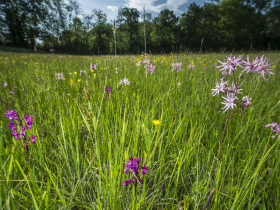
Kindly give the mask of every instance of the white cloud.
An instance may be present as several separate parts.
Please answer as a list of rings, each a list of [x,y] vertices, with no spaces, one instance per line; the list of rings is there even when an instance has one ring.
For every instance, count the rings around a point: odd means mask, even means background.
[[[107,6],[106,8],[110,10],[112,11],[110,12],[115,12],[119,9],[118,8],[117,6]]]
[[[159,13],[160,11],[164,9],[168,9],[172,10],[176,13],[182,13],[180,10],[180,6],[188,2],[188,0],[167,0],[167,2],[163,4],[156,6],[154,6],[154,3],[158,0],[127,0],[127,2],[125,5],[126,7],[133,8],[137,8],[137,10],[141,11],[143,10],[143,6],[145,6],[145,9],[151,11]]]

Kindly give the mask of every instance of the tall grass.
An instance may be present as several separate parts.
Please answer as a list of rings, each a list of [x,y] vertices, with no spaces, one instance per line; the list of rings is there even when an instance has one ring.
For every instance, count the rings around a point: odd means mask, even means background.
[[[150,61],[156,65],[155,74],[147,74],[143,65],[138,68],[136,64],[144,56],[101,56],[97,57],[81,56],[63,56],[62,63],[59,55],[17,54],[2,52],[0,62],[0,103],[0,152],[0,209],[202,209],[212,189],[216,189],[208,209],[276,209],[280,204],[280,165],[279,140],[270,138],[270,129],[263,126],[272,122],[279,122],[280,95],[279,54],[273,53],[266,53],[276,67],[275,73],[267,83],[258,75],[253,76],[242,86],[244,95],[248,95],[254,100],[248,112],[241,117],[240,112],[228,124],[222,149],[222,157],[219,163],[217,159],[220,140],[227,115],[222,111],[221,97],[212,97],[210,89],[214,87],[216,79],[220,77],[220,72],[212,65],[225,57],[219,54],[193,55],[149,56]],[[13,139],[7,127],[9,121],[4,115],[9,110],[18,110],[21,116],[27,113],[34,116],[34,123],[31,133],[38,135],[37,143],[30,146],[30,164],[28,164],[22,141]],[[122,185],[127,176],[123,173],[125,164],[131,156],[141,158],[141,163],[149,168],[143,184],[134,192],[133,187]],[[183,62],[183,71],[178,73],[172,72],[171,62]],[[105,100],[104,86],[111,87],[113,96]],[[55,73],[64,73],[65,80],[55,80]],[[130,85],[118,85],[124,77],[128,78]],[[90,63],[98,63],[96,71],[90,72]],[[188,70],[189,64],[195,64],[195,70]],[[160,120],[160,125],[154,125],[152,120]],[[81,69],[86,71],[87,75],[79,75]],[[2,87],[5,80],[10,86]],[[84,87],[88,91],[89,98],[85,95]],[[13,96],[9,97],[10,90],[14,92]],[[250,54],[251,58],[260,54]],[[119,68],[117,74],[114,68]]]

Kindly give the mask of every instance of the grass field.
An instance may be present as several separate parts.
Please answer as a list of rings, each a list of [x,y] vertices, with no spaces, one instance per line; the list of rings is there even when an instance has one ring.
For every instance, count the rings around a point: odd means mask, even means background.
[[[280,54],[264,52],[274,68],[273,73],[267,82],[256,72],[243,84],[239,100],[246,95],[252,98],[252,104],[248,109],[246,114],[241,115],[240,109],[228,122],[222,145],[221,141],[227,116],[224,109],[222,94],[212,96],[212,90],[221,74],[214,64],[224,60],[230,54],[174,55],[128,56],[100,56],[96,57],[47,54],[8,53],[0,52],[0,114],[0,209],[167,209],[202,209],[207,201],[211,201],[207,209],[277,209],[280,205],[280,138],[270,138],[275,134],[266,125],[272,122],[280,123]],[[33,115],[33,127],[25,132],[27,137],[36,136],[36,144],[29,142],[28,147],[24,147],[24,138],[18,140],[12,136],[9,127],[10,121],[5,115],[8,110],[18,111],[19,116]],[[142,185],[136,181],[133,173],[124,174],[125,166],[131,157],[141,158],[140,166],[146,165],[148,169],[145,175],[140,174]],[[148,59],[155,65],[154,74],[148,73],[145,64],[136,65],[138,61]],[[182,62],[182,72],[172,71],[172,63]],[[134,182],[124,187],[123,182],[132,176]],[[126,77],[130,84],[119,84]],[[248,54],[252,59],[263,54]],[[90,69],[91,64],[97,64],[96,69]],[[217,190],[209,197],[209,193],[212,189]],[[228,77],[228,83],[232,84],[232,77]],[[189,65],[195,65],[194,70],[189,69]],[[247,54],[243,54],[243,60],[247,60]],[[238,68],[236,79],[242,69]]]

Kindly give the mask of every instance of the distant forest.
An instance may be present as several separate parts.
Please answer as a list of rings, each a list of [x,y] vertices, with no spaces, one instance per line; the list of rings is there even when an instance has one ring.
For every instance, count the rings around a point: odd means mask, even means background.
[[[72,0],[67,1],[63,0],[0,0],[0,45],[21,47],[33,49],[35,47],[41,50],[55,49],[56,53],[99,55],[110,54],[115,54],[115,45],[117,54],[135,54],[145,52],[145,44],[147,53],[178,53],[188,51],[197,52],[201,51],[206,52],[218,51],[263,50],[275,50],[280,49],[280,0],[215,0],[200,6],[195,3],[190,4],[187,11],[178,16],[172,11],[168,9],[163,10],[155,18],[149,13],[132,8],[119,8],[115,22],[108,23],[107,16],[103,11],[96,9],[90,14],[83,14],[78,1]]]

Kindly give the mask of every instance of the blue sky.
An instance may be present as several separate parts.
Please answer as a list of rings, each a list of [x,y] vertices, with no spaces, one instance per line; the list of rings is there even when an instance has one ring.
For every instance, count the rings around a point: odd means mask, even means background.
[[[157,16],[160,11],[167,8],[174,11],[177,15],[179,15],[188,10],[188,6],[192,3],[194,2],[199,5],[203,6],[205,1],[206,3],[211,1],[209,0],[173,0],[116,0],[101,0],[97,1],[89,0],[77,0],[80,4],[80,6],[84,14],[90,14],[93,9],[99,9],[106,13],[107,15],[107,22],[111,22],[111,20],[116,19],[119,7],[123,8],[126,7],[133,8],[137,8],[139,12],[143,13],[143,6],[145,6],[146,12],[151,12],[153,17]]]

